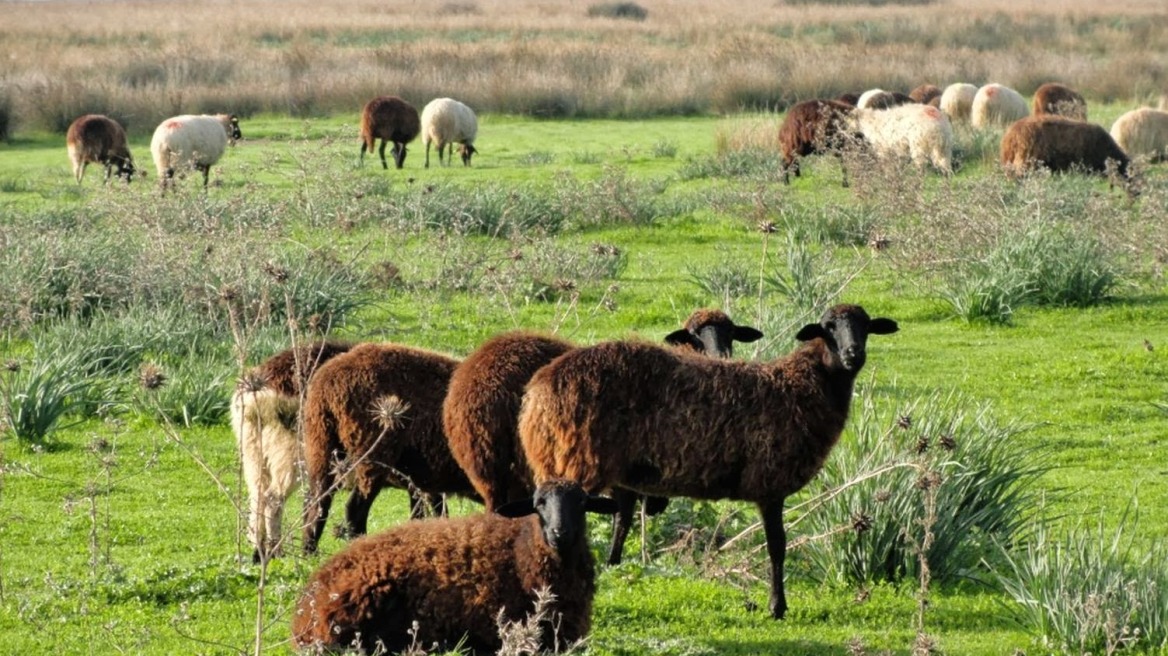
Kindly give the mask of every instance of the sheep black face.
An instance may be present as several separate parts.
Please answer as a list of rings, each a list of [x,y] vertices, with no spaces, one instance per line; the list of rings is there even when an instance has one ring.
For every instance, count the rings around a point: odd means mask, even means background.
[[[123,178],[127,183],[131,182],[132,178],[136,172],[132,159],[128,158],[113,158],[110,164],[118,166],[116,176],[119,178]]]
[[[512,502],[498,508],[497,513],[506,517],[518,518],[534,513],[538,514],[545,541],[559,553],[563,553],[585,539],[585,512],[613,514],[618,510],[617,503],[611,499],[587,495],[576,482],[560,479],[545,481],[536,490],[532,499]]]
[[[864,366],[866,359],[866,341],[869,334],[889,334],[897,332],[898,326],[895,321],[885,318],[871,319],[862,307],[854,305],[838,305],[826,311],[819,323],[806,325],[797,333],[796,340],[807,341],[818,338],[823,339],[833,356],[844,370],[856,373]]]
[[[230,119],[230,127],[228,131],[229,141],[232,145],[238,140],[242,139],[242,134],[239,125],[238,117],[233,115]]]
[[[754,342],[763,337],[763,333],[752,327],[735,325],[723,312],[703,310],[692,316],[686,327],[673,332],[665,337],[665,343],[676,346],[688,346],[694,350],[708,355],[723,358],[730,358],[733,354],[733,345],[735,341],[746,343]],[[695,323],[694,318],[698,319]]]

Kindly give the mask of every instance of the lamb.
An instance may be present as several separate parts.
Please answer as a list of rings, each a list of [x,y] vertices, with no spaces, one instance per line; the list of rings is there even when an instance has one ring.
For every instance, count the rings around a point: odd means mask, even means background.
[[[824,314],[820,322],[806,325],[795,336],[804,344],[792,353],[768,363],[716,360],[636,342],[611,342],[573,350],[538,371],[528,385],[519,420],[520,441],[537,483],[560,477],[576,481],[589,493],[620,485],[646,494],[753,501],[760,507],[772,567],[769,609],[773,617],[782,618],[787,610],[782,575],[787,542],[782,521],[783,501],[817,474],[846,424],[856,376],[866,362],[866,341],[870,334],[890,334],[899,330],[895,320],[871,317],[858,305],[836,305]]]
[[[935,168],[947,175],[952,173],[953,133],[949,118],[939,108],[914,103],[883,110],[871,110],[857,109],[852,116],[857,128],[879,157],[908,158],[921,169],[931,163]]]
[[[783,162],[783,179],[785,184],[789,184],[789,174],[793,170],[796,177],[800,177],[799,158],[814,154],[831,153],[840,159],[844,187],[848,186],[847,173],[843,158],[843,151],[848,145],[856,143],[859,137],[848,130],[847,116],[856,109],[843,102],[817,99],[798,103],[789,110],[779,131],[779,141]]]
[[[351,467],[352,490],[346,508],[346,524],[342,532],[352,536],[365,534],[370,507],[383,487],[390,486],[410,490],[412,518],[423,516],[422,494],[442,513],[440,494],[453,493],[475,498],[474,488],[451,454],[442,426],[442,406],[450,378],[459,361],[438,353],[395,344],[362,344],[322,365],[313,378],[303,405],[304,457],[310,496],[304,507],[304,552],[314,553],[327,520],[341,463]]]
[[[1110,131],[1111,136],[1130,158],[1146,156],[1152,162],[1168,160],[1168,111],[1149,108],[1141,108],[1127,112],[1119,117],[1113,124]]]
[[[973,100],[970,111],[971,125],[976,128],[1005,127],[1014,122],[1029,115],[1029,109],[1025,100],[1017,91],[997,83],[990,83],[979,88]]]
[[[129,148],[125,131],[118,122],[104,115],[90,114],[79,117],[73,121],[68,128],[66,137],[68,153],[76,180],[80,185],[87,165],[91,162],[103,164],[105,170],[105,180],[107,184],[116,165],[118,177],[130,182],[135,172],[135,168]]]
[[[425,168],[429,168],[430,148],[432,142],[436,143],[440,165],[443,161],[443,149],[448,146],[446,164],[450,164],[453,153],[453,143],[461,143],[460,153],[464,166],[470,166],[471,158],[477,151],[473,144],[477,133],[477,119],[472,109],[461,102],[448,98],[440,98],[432,101],[425,106],[421,115],[423,141],[426,148]]]
[[[909,96],[913,102],[939,107],[940,98],[942,94],[942,90],[934,85],[926,83],[920,85],[912,90],[909,94]]]
[[[1108,172],[1108,162],[1112,161],[1125,181],[1130,183],[1129,158],[1106,130],[1095,124],[1055,115],[1044,114],[1025,118],[1012,124],[1003,135],[1000,152],[1000,161],[1009,176],[1014,177],[1031,168],[1044,167],[1057,172],[1082,169],[1103,173]],[[1133,187],[1127,186],[1129,193],[1133,191]]]
[[[360,124],[360,135],[362,142],[359,161],[362,165],[366,151],[372,154],[377,140],[381,139],[379,154],[384,169],[388,169],[385,153],[387,143],[392,142],[392,152],[397,170],[403,168],[407,152],[406,145],[417,137],[421,129],[419,114],[413,105],[396,96],[379,96],[369,101],[363,108]]]
[[[530,495],[534,485],[517,438],[517,420],[524,387],[538,369],[575,347],[564,340],[523,331],[515,331],[497,336],[484,343],[463,361],[454,372],[443,407],[443,423],[452,454],[464,471],[489,510]],[[692,312],[683,328],[669,334],[664,340],[670,344],[719,357],[732,357],[734,341],[752,342],[762,337],[762,332],[747,326],[738,326],[722,311],[705,309]],[[620,508],[607,563],[619,564],[637,496],[623,490],[612,490]],[[647,513],[654,514],[663,509],[667,499],[646,500]]]
[[[298,425],[301,396],[310,377],[321,364],[353,347],[350,343],[322,341],[284,350],[272,356],[243,378],[234,393],[231,403],[231,423],[241,456],[249,500],[248,538],[254,548],[253,563],[279,555],[283,538],[281,527],[284,504],[300,482],[301,450]]]
[[[574,482],[551,479],[540,485],[533,497],[501,507],[498,514],[484,513],[465,517],[412,522],[356,541],[327,561],[312,575],[292,619],[292,637],[297,647],[325,651],[356,647],[367,653],[397,653],[415,642],[426,645],[437,642],[444,651],[459,644],[475,653],[494,653],[501,647],[497,622],[521,622],[534,610],[538,591],[545,590],[554,595],[539,643],[556,653],[588,635],[595,587],[595,567],[586,529],[585,512],[610,514],[616,510],[613,500],[589,496]],[[416,636],[408,633],[416,622]]]
[[[947,86],[943,92],[939,101],[939,108],[949,116],[951,121],[965,123],[969,122],[973,101],[979,88],[969,83],[955,83]]]
[[[1087,104],[1082,95],[1068,86],[1058,83],[1051,82],[1042,84],[1036,91],[1033,100],[1033,115],[1048,114],[1059,115],[1083,121],[1087,121]]]
[[[151,144],[151,151],[162,189],[172,186],[176,171],[192,168],[203,173],[205,190],[208,185],[210,168],[222,157],[228,144],[234,145],[242,136],[236,116],[225,114],[211,115],[187,115],[177,116],[164,120],[155,130]]]

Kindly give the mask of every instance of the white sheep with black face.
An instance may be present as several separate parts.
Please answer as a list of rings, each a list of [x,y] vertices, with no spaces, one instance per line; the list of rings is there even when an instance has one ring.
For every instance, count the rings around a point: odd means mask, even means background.
[[[471,158],[477,151],[474,144],[477,134],[477,119],[473,110],[462,102],[448,98],[440,98],[432,101],[425,106],[421,114],[422,136],[426,151],[425,168],[429,167],[431,143],[436,144],[440,164],[448,165],[452,162],[454,144],[460,144],[459,150],[461,158],[465,166],[470,166]],[[444,162],[444,150],[448,152]]]
[[[228,114],[211,115],[185,115],[172,117],[161,122],[154,132],[151,144],[152,155],[163,190],[172,185],[175,174],[191,169],[202,172],[204,189],[208,186],[210,168],[221,158],[229,144],[233,144],[242,137],[237,116]]]

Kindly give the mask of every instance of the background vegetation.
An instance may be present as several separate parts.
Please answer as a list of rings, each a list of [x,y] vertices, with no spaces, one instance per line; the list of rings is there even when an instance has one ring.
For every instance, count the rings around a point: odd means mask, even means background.
[[[797,328],[840,299],[900,321],[901,333],[873,339],[848,429],[821,476],[788,503],[790,615],[781,623],[764,618],[766,562],[754,507],[678,500],[631,541],[624,565],[603,571],[588,654],[1164,653],[1168,639],[1168,589],[1162,528],[1168,521],[1165,360],[1168,175],[1163,165],[1140,164],[1142,195],[1133,201],[1094,177],[1036,175],[1011,184],[995,168],[998,133],[958,131],[960,170],[950,179],[859,158],[845,190],[834,159],[812,160],[790,187],[782,185],[773,144],[781,113],[748,110],[846,90],[996,79],[1028,91],[1049,78],[1071,82],[1088,95],[1092,120],[1104,124],[1163,90],[1162,52],[1137,45],[1162,40],[1166,20],[1156,3],[1000,5],[984,0],[957,11],[944,1],[909,8],[773,3],[744,16],[738,5],[643,2],[641,20],[565,3],[494,3],[312,5],[126,3],[20,5],[1,26],[0,117],[11,139],[0,148],[0,630],[10,653],[287,653],[289,612],[316,559],[290,555],[263,567],[250,566],[238,458],[225,417],[229,393],[246,368],[289,344],[322,336],[407,343],[463,356],[490,335],[516,326],[552,331],[582,343],[633,336],[657,341],[696,307],[719,306],[768,335],[737,356],[762,360],[788,351]],[[60,131],[78,112],[103,111],[128,122],[139,166],[149,170],[148,133],[164,114],[206,109],[240,111],[245,140],[225,156],[205,194],[192,177],[163,198],[153,176],[129,185],[73,182]],[[454,95],[480,109],[479,153],[472,168],[421,168],[421,143],[414,143],[404,171],[356,166],[356,111],[368,95],[397,92],[421,105],[435,95]],[[374,506],[373,531],[405,520],[405,495],[389,492]],[[601,550],[610,528],[594,521],[592,541]],[[321,546],[327,556],[344,544],[330,535]],[[454,501],[456,514],[477,511],[468,501]],[[285,523],[295,532],[299,494]]]

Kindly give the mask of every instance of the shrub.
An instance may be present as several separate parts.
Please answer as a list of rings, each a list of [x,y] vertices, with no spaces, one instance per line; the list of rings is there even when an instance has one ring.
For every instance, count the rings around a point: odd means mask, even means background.
[[[586,14],[590,17],[596,17],[642,21],[646,19],[648,15],[648,11],[637,3],[633,2],[611,2],[607,3],[597,3],[589,6]]]
[[[49,438],[54,431],[62,429],[61,420],[75,407],[76,397],[91,383],[78,373],[79,364],[74,356],[40,358],[26,366],[14,360],[8,362],[0,372],[0,423],[26,447],[43,448],[50,445]]]

